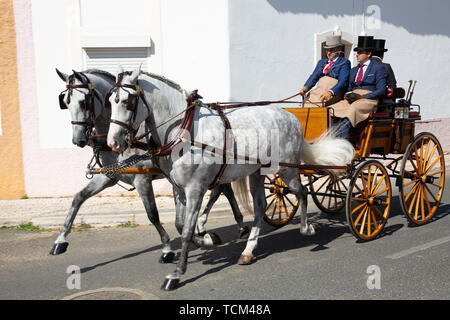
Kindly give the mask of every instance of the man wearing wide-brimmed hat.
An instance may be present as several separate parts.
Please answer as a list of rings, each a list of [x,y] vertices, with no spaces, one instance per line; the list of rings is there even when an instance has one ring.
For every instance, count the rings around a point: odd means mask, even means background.
[[[385,96],[386,92],[386,72],[384,68],[381,64],[373,63],[370,59],[374,51],[374,44],[372,36],[360,36],[358,39],[358,45],[354,50],[356,53],[356,57],[359,64],[350,70],[348,91],[345,95],[344,100],[330,106],[334,111],[334,125],[339,122],[340,129],[339,137],[346,138],[350,129],[359,123],[367,119],[371,112],[376,108],[379,99]]]
[[[313,72],[307,80],[299,93],[303,96],[309,91],[310,91],[306,98],[307,106],[322,106],[322,104],[329,105],[338,101],[342,98],[348,85],[348,77],[350,70],[350,61],[344,57],[345,46],[341,40],[341,36],[328,36],[326,40],[324,47],[327,53],[327,58],[319,60]]]

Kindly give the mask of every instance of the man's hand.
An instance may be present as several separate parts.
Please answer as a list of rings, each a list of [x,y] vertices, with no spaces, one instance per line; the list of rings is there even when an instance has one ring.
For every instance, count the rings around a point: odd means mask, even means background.
[[[344,97],[344,99],[348,101],[351,104],[356,101],[360,99],[362,99],[365,97],[362,95],[360,95],[353,92],[347,92]]]
[[[300,95],[303,96],[308,92],[308,86],[307,88],[306,86],[302,88],[299,92]]]
[[[320,102],[326,102],[332,98],[333,97],[333,93],[330,91],[328,91],[324,93],[320,98]]]

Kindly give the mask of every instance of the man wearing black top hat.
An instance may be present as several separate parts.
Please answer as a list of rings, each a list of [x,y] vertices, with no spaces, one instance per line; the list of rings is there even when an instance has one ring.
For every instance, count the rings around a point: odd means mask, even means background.
[[[386,93],[386,71],[382,64],[372,63],[371,57],[375,49],[372,36],[360,36],[358,39],[358,45],[354,50],[356,53],[356,57],[359,64],[355,67],[351,69],[349,77],[349,85],[344,100],[330,106],[334,109],[334,125],[339,122],[340,131],[338,137],[346,138],[350,129],[359,123],[367,119],[371,112],[376,108],[379,99],[383,97]]]
[[[372,61],[377,63],[381,63],[384,67],[387,74],[387,80],[386,78],[387,87],[390,88],[396,88],[397,83],[396,80],[393,70],[390,64],[386,63],[383,62],[384,57],[384,53],[388,51],[388,49],[385,49],[385,41],[387,40],[381,39],[374,39],[374,44],[375,50],[371,58]]]

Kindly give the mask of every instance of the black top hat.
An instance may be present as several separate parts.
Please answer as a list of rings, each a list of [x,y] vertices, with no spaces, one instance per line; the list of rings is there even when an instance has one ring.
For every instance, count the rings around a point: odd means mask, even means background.
[[[378,52],[385,52],[389,50],[387,49],[385,49],[385,41],[387,40],[381,39],[374,39],[374,43],[375,51]]]
[[[354,48],[354,51],[362,51],[364,50],[369,51],[374,50],[374,41],[373,36],[359,36],[358,39],[358,43],[357,47]]]

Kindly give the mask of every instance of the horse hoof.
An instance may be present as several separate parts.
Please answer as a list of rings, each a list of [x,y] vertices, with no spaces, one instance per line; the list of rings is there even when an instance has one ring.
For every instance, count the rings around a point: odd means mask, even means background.
[[[50,255],[58,255],[63,253],[66,252],[68,246],[68,242],[65,242],[61,243],[55,243],[51,251],[50,250]]]
[[[168,263],[172,263],[174,259],[175,255],[174,252],[166,252],[168,253],[163,253],[159,260],[159,263],[164,263],[164,264]]]
[[[222,244],[221,238],[215,233],[208,233],[207,236],[208,234],[212,241],[213,246],[214,245],[218,245]]]
[[[241,265],[248,265],[252,263],[254,259],[253,255],[241,255],[238,261],[238,264]]]
[[[248,227],[247,226],[243,227],[245,228],[239,229],[239,239],[244,239],[248,237],[250,232]]]
[[[166,291],[170,291],[174,290],[178,288],[178,286],[180,279],[178,278],[166,278],[161,288],[162,290]]]
[[[316,231],[315,233],[315,228],[311,224],[306,227],[308,228],[302,228],[301,226],[300,231],[300,232],[302,235],[311,236],[315,235]]]

